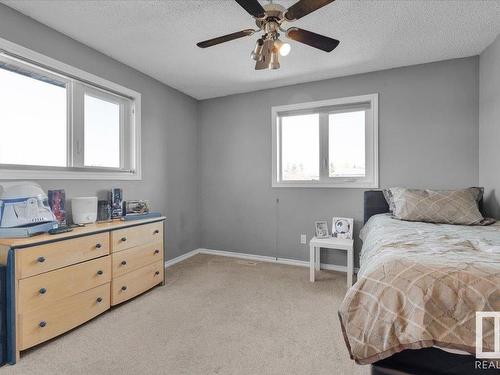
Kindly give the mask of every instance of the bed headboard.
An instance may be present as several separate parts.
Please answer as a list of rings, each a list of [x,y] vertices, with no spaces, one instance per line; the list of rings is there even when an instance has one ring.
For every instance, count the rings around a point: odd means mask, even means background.
[[[364,223],[366,223],[371,216],[378,214],[385,213],[389,212],[389,207],[381,190],[369,190],[364,192]],[[481,213],[484,217],[483,204],[483,198],[478,203],[478,207]]]
[[[371,216],[378,214],[385,213],[389,212],[389,207],[381,190],[369,190],[364,192],[364,223],[366,223]]]

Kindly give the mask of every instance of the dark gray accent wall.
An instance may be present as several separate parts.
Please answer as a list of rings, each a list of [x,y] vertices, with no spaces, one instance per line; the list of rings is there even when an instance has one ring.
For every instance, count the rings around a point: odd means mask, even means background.
[[[379,166],[381,187],[399,186],[441,189],[468,187],[478,184],[478,57],[465,58],[388,70],[201,101],[200,107],[201,247],[304,260],[309,258],[307,246],[299,243],[300,233],[306,233],[309,239],[313,234],[313,221],[327,219],[330,226],[332,216],[354,217],[356,236],[362,224],[363,189],[315,188],[271,188],[271,106],[375,93],[379,93]],[[339,253],[325,261],[345,264],[345,258]]]
[[[500,175],[499,171],[500,161],[500,154],[499,150],[500,140],[500,36],[498,36],[494,42],[480,55],[480,83],[479,106],[479,181],[480,185],[485,187],[485,203],[486,213],[491,216],[500,219]]]
[[[154,210],[162,211],[168,218],[166,229],[166,259],[171,259],[199,247],[199,219],[198,162],[198,101],[155,80],[17,12],[4,5],[0,5],[0,37],[134,90],[142,93],[142,163],[143,177],[142,181],[65,181],[43,180],[38,181],[44,189],[64,188],[68,198],[78,196],[103,195],[103,191],[115,187],[123,187],[125,199],[149,199]]]

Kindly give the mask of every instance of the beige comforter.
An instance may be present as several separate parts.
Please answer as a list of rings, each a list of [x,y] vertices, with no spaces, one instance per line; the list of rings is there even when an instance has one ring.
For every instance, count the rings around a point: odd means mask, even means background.
[[[500,311],[500,225],[496,224],[485,227],[475,227],[400,221],[383,214],[372,216],[360,233],[363,244],[357,283],[349,290],[339,310],[339,315],[346,343],[352,359],[361,364],[370,364],[402,350],[436,346],[462,350],[475,354],[475,311]],[[484,320],[483,350],[493,351],[493,320]]]

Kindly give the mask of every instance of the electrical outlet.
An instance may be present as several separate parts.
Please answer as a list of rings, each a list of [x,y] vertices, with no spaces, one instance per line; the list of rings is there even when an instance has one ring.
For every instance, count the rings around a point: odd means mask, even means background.
[[[301,234],[300,239],[300,243],[302,244],[306,244],[307,242],[307,238],[306,234]]]

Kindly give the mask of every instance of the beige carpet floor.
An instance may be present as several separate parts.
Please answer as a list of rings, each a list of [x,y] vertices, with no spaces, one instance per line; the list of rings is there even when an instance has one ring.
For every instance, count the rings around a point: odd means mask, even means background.
[[[18,364],[1,368],[0,374],[152,374],[185,375],[211,374],[246,375],[287,374],[314,375],[318,374],[341,375],[369,374],[368,366],[359,366],[350,360],[343,340],[337,315],[337,309],[346,291],[345,274],[321,271],[315,284],[308,282],[308,268],[256,262],[218,256],[198,255],[167,269],[167,286],[156,288],[147,293],[117,307],[73,331],[25,352]]]

